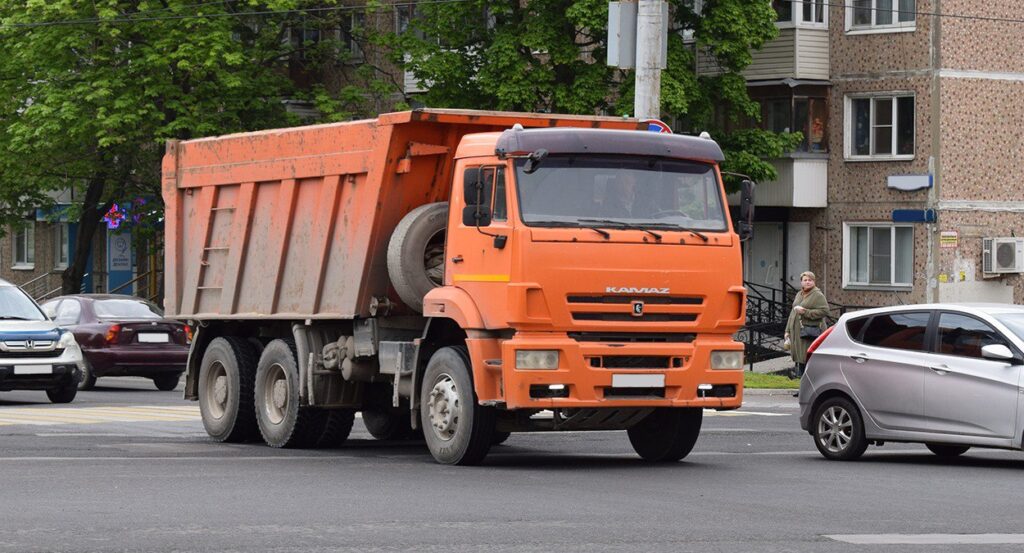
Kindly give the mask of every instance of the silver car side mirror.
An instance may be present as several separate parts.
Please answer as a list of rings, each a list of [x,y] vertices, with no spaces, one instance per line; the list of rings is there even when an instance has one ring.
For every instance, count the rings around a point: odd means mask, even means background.
[[[982,358],[1006,361],[1014,361],[1014,355],[1008,347],[1002,344],[992,344],[981,347]]]

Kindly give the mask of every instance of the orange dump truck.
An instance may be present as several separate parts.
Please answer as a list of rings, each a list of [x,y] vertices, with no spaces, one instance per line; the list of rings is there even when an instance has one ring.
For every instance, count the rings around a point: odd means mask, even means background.
[[[434,458],[441,463],[473,464],[515,431],[625,429],[634,448],[645,460],[679,460],[691,450],[700,430],[703,409],[736,409],[742,400],[742,345],[731,337],[744,323],[745,291],[742,285],[740,239],[729,217],[719,168],[721,149],[710,139],[640,131],[641,123],[631,119],[448,110],[414,110],[368,120],[249,133],[169,143],[163,165],[163,194],[166,205],[166,310],[170,316],[193,321],[197,330],[189,357],[185,397],[198,401],[207,433],[221,441],[262,440],[274,447],[330,447],[346,440],[357,411],[373,436],[384,440],[423,436]]]

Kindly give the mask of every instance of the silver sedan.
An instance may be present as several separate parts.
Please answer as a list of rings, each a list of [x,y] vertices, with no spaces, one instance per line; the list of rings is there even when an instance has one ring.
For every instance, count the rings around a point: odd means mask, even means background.
[[[934,453],[945,458],[961,455],[972,446],[1021,450],[1024,428],[1024,389],[1021,382],[1024,353],[1024,307],[999,304],[926,304],[874,309],[845,314],[812,345],[800,391],[801,427],[812,435],[817,449],[829,460],[851,460],[859,458],[870,444],[880,445],[887,441],[924,443]]]

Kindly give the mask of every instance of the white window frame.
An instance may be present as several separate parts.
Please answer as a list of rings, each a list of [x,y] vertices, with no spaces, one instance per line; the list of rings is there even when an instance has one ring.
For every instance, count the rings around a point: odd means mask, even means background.
[[[69,227],[68,223],[56,223],[54,227],[54,268],[62,270],[67,268],[70,260],[70,240]]]
[[[33,222],[23,227],[16,229],[13,234],[12,255],[14,262],[12,269],[17,270],[34,270],[35,266],[35,227]],[[24,260],[18,257],[18,241],[23,241],[23,249],[25,256]]]
[[[848,161],[905,161],[914,160],[916,156],[917,141],[916,114],[918,106],[918,101],[914,92],[906,91],[896,92],[864,93],[847,94],[844,98],[844,158]],[[878,99],[884,100],[888,99],[892,101],[892,135],[891,154],[856,154],[854,150],[854,131],[853,100],[870,99],[871,103],[869,137],[869,151],[874,151],[875,106]],[[898,98],[914,97],[914,142],[911,154],[898,154]]]
[[[912,32],[916,30],[916,23],[917,17],[910,21],[899,21],[899,4],[900,0],[892,0],[893,5],[892,10],[893,23],[880,25],[874,23],[867,25],[860,24],[855,26],[854,21],[854,13],[855,7],[852,0],[846,0],[845,17],[845,31],[847,35],[866,34],[874,34],[908,32]],[[878,0],[871,0],[871,5],[872,21],[875,22],[877,9],[876,8]],[[917,12],[917,0],[915,0],[913,10]]]
[[[911,232],[911,241],[913,245],[914,235],[914,225],[902,223],[868,222],[843,222],[842,260],[843,274],[843,288],[885,290],[907,290],[913,288],[914,271],[914,247],[912,246],[910,251],[911,259],[911,282],[896,282],[897,253],[896,244],[896,228],[908,228]],[[871,274],[871,237],[870,233],[872,228],[884,228],[890,230],[890,282],[886,284],[870,282]],[[853,282],[851,256],[854,250],[851,240],[853,235],[852,229],[861,227],[868,228],[868,245],[867,268],[868,282]]]
[[[796,26],[804,28],[809,28],[828,29],[828,11],[831,0],[795,0],[794,5]],[[808,21],[803,19],[804,9],[804,5],[809,2],[811,5],[811,20]],[[822,22],[815,21],[819,7],[822,11]]]

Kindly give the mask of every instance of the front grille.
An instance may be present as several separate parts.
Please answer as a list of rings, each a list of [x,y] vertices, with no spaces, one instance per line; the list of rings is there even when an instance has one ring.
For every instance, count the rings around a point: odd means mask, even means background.
[[[64,350],[62,349],[55,349],[47,351],[30,350],[8,351],[0,351],[0,359],[33,358],[52,358],[61,356]]]
[[[612,369],[665,369],[670,367],[671,358],[666,356],[604,356],[600,358],[600,366]]]
[[[655,305],[703,305],[703,298],[692,296],[631,296],[623,295],[611,296],[589,295],[569,295],[567,301],[571,303],[612,304],[623,304],[628,305],[635,301],[640,301],[646,304]]]
[[[639,333],[617,332],[572,332],[567,335],[572,339],[579,342],[646,343],[692,343],[695,339],[697,335],[690,333]]]
[[[694,322],[697,318],[697,314],[687,313],[651,313],[640,316],[635,316],[631,313],[618,313],[614,312],[606,313],[578,312],[573,312],[572,316],[575,320],[584,321],[634,322]]]

